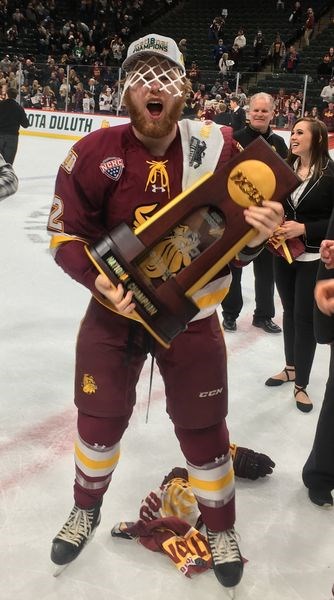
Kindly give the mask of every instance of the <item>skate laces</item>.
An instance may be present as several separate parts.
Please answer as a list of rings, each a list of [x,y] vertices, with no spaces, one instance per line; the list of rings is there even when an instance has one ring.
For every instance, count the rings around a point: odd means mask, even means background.
[[[215,532],[207,528],[207,534],[214,565],[223,564],[229,562],[239,562],[241,558],[238,542],[238,536],[233,528],[228,530],[220,532]]]
[[[94,517],[95,509],[84,510],[74,506],[67,521],[57,536],[57,538],[77,546],[85,539],[88,539],[92,531],[92,525]]]

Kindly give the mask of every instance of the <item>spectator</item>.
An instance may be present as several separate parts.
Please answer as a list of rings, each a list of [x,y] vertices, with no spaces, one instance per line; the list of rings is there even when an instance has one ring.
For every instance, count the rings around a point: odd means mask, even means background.
[[[95,106],[95,102],[92,93],[88,91],[84,91],[84,96],[82,102],[83,109],[83,113],[94,113]]]
[[[238,69],[239,65],[239,62],[242,56],[242,51],[237,44],[233,44],[229,53],[229,59],[232,60],[233,60],[235,68]]]
[[[328,107],[323,109],[321,119],[322,117],[322,120],[325,124],[328,132],[333,132],[334,130],[334,103],[329,101],[328,106]]]
[[[41,99],[42,110],[55,110],[56,108],[57,103],[56,101],[56,97],[50,86],[44,86],[43,93]]]
[[[231,113],[228,109],[227,105],[223,102],[219,102],[217,107],[216,109],[216,113],[213,119],[217,124],[231,126]]]
[[[224,101],[229,98],[232,93],[229,83],[227,80],[224,80],[218,90],[218,92],[222,97],[222,98]]]
[[[307,390],[316,347],[313,324],[314,290],[320,259],[320,245],[326,234],[334,203],[334,164],[329,155],[328,148],[328,136],[326,128],[322,121],[303,116],[294,125],[290,139],[290,148],[287,161],[299,177],[301,181],[300,185],[292,192],[284,202],[285,219],[279,230],[285,240],[298,242],[301,247],[301,252],[291,264],[281,256],[274,256],[275,278],[277,287],[283,306],[283,321],[285,366],[282,371],[265,381],[267,386],[277,386],[289,382],[294,382],[294,397],[297,409],[305,413],[312,411],[313,405]]]
[[[240,85],[237,89],[236,95],[238,98],[240,107],[245,107],[247,103],[248,100],[246,95],[242,87]]]
[[[217,45],[214,46],[213,53],[214,60],[217,65],[218,65],[220,60],[224,53],[228,53],[228,48],[224,43],[223,39],[221,37],[218,41]]]
[[[300,56],[295,47],[295,46],[291,45],[286,55],[284,62],[284,70],[289,73],[296,73],[300,62]]]
[[[241,130],[246,124],[246,115],[245,111],[239,104],[239,98],[236,96],[231,96],[230,100],[231,118],[231,125],[234,132]]]
[[[187,39],[183,38],[179,41],[178,47],[183,57],[184,64],[187,65],[188,56]]]
[[[288,21],[293,24],[299,29],[301,27],[302,17],[302,12],[301,3],[298,1],[296,1],[290,14]]]
[[[9,73],[12,63],[8,54],[0,61],[0,68],[2,72],[6,75]]]
[[[14,71],[11,71],[8,76],[7,83],[7,88],[10,89],[14,89],[16,92],[18,89],[18,82]]]
[[[310,111],[309,116],[315,119],[319,119],[319,111],[317,106],[313,106]]]
[[[219,61],[218,65],[219,67],[220,72],[223,77],[227,77],[230,71],[233,67],[235,63],[234,62],[233,60],[229,59],[229,57],[228,53],[224,53]]]
[[[245,37],[243,29],[239,29],[237,35],[234,40],[233,45],[233,46],[238,48],[239,54],[241,57],[242,53],[242,52],[246,45],[246,37]]]
[[[333,70],[333,66],[329,55],[328,53],[323,56],[323,57],[321,61],[317,67],[317,75],[318,81],[324,83],[328,84],[329,81],[332,75]]]
[[[264,36],[263,35],[261,30],[258,30],[255,36],[253,44],[254,52],[254,57],[256,61],[260,61],[261,58],[264,50],[265,44]]]
[[[331,63],[332,62],[334,61],[334,47],[330,47],[328,51],[328,55]]]
[[[187,71],[187,76],[191,83],[192,89],[193,89],[195,93],[198,89],[200,83],[201,77],[201,72],[199,67],[196,61],[192,61],[190,67]]]
[[[25,13],[27,27],[32,29],[36,28],[37,24],[37,18],[32,1],[28,3]]]
[[[76,85],[74,87],[75,90],[72,98],[73,110],[76,112],[82,112],[83,110],[83,100],[85,92],[84,93],[83,83],[79,80]]]
[[[323,87],[320,93],[320,97],[321,97],[323,102],[326,103],[334,102],[334,78],[331,78],[328,84]]]
[[[279,33],[277,33],[275,39],[272,43],[269,49],[268,54],[272,64],[272,70],[275,72],[279,71],[285,57],[286,52],[286,48],[284,42],[283,42]]]
[[[58,109],[60,110],[64,110],[66,111],[70,109],[71,105],[70,87],[65,79],[60,85],[59,90],[59,96],[57,104]]]
[[[106,114],[110,114],[111,112],[112,96],[111,92],[112,92],[111,88],[107,85],[103,86],[103,87],[99,97],[99,108],[100,112]]]
[[[218,78],[217,78],[212,86],[209,91],[211,96],[214,96],[219,93],[219,88],[221,87],[222,83],[220,79]]]
[[[297,119],[300,118],[301,114],[301,101],[297,98],[295,94],[291,94],[289,98],[287,99],[286,103],[287,117],[288,121],[287,123],[287,127],[290,131],[292,129]]]
[[[307,10],[306,19],[304,26],[304,41],[306,46],[309,46],[311,36],[312,36],[314,30],[315,22],[315,18],[314,13],[312,8],[308,8]]]
[[[263,329],[266,333],[281,333],[281,328],[271,320],[275,316],[274,295],[273,255],[265,248],[253,261],[255,288],[255,309],[253,317],[253,326]],[[287,155],[288,149],[282,137],[271,130],[270,125],[274,112],[274,99],[267,93],[257,93],[250,98],[249,109],[249,124],[234,134],[234,137],[242,147],[246,147],[257,137],[262,136],[278,153],[284,159]],[[241,286],[242,270],[232,266],[232,282],[228,293],[222,303],[223,319],[223,326],[226,331],[235,331],[237,327],[236,321],[243,307],[243,300]]]
[[[215,107],[215,103],[213,100],[207,99],[206,101],[205,99],[203,110],[202,109],[200,116],[199,114],[200,120],[214,120],[214,117],[216,113]]]
[[[288,99],[288,97],[285,92],[284,88],[279,88],[278,94],[274,97],[274,107],[275,113],[274,113],[277,127],[277,120],[279,116],[283,114],[286,108],[286,102]]]
[[[216,16],[213,20],[209,27],[209,40],[212,42],[217,42],[223,35],[223,31],[225,22],[222,16]]]
[[[33,108],[37,109],[41,109],[42,107],[42,88],[40,85],[38,80],[34,80],[30,90],[31,96],[31,103]]]
[[[0,152],[6,162],[12,165],[14,161],[17,152],[19,131],[20,127],[26,128],[29,127],[29,120],[24,110],[16,101],[17,91],[13,89],[8,89],[7,94],[7,99],[0,102]]]

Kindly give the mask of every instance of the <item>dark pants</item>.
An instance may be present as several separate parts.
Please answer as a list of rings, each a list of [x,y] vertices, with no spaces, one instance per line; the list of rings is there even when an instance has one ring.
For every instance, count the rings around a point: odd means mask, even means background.
[[[16,155],[18,143],[18,135],[1,134],[0,137],[0,152],[4,158],[5,161],[10,164],[13,164]]]
[[[316,346],[313,324],[314,290],[319,260],[314,260],[309,262],[295,261],[290,265],[285,259],[275,256],[274,263],[276,284],[283,306],[283,325],[285,360],[287,365],[295,366],[296,376],[296,385],[306,387],[309,382],[309,377],[314,357]]]
[[[303,469],[302,475],[305,486],[317,490],[325,490],[329,491],[334,489],[334,392],[334,347],[332,344],[329,372],[324,398],[317,425],[313,447]]]
[[[255,304],[254,317],[261,319],[270,319],[275,316],[274,295],[274,282],[273,255],[265,248],[253,262],[255,293]],[[232,317],[233,319],[237,319],[241,311],[243,304],[241,285],[242,268],[231,266],[232,276],[232,282],[228,294],[222,303],[223,315]]]

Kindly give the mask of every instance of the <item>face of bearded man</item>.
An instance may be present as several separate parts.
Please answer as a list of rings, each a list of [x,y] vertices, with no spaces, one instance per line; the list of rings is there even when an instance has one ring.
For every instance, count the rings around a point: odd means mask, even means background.
[[[138,59],[128,74],[124,87],[124,102],[127,107],[133,128],[142,136],[157,139],[167,136],[175,129],[176,122],[180,119],[183,110],[186,84],[184,76],[175,65],[165,58],[158,57],[153,55],[143,59]]]
[[[169,94],[165,93],[169,97],[167,102],[164,102],[162,111],[158,119],[151,120],[147,113],[148,109],[146,105],[141,102],[137,94],[135,89],[128,88],[125,94],[124,101],[128,111],[129,117],[134,128],[138,130],[142,135],[153,138],[161,138],[171,133],[174,126],[181,116],[184,104],[184,97],[173,97]]]

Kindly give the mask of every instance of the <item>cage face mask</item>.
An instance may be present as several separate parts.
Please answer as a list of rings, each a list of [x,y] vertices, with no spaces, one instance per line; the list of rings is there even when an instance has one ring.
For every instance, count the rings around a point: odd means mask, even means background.
[[[128,74],[124,85],[123,96],[128,87],[133,87],[138,84],[141,84],[148,88],[156,81],[159,85],[159,91],[163,91],[173,95],[173,97],[181,97],[183,94],[183,84],[185,80],[185,76],[175,64],[164,58],[152,55],[144,60],[140,59],[136,62]]]

